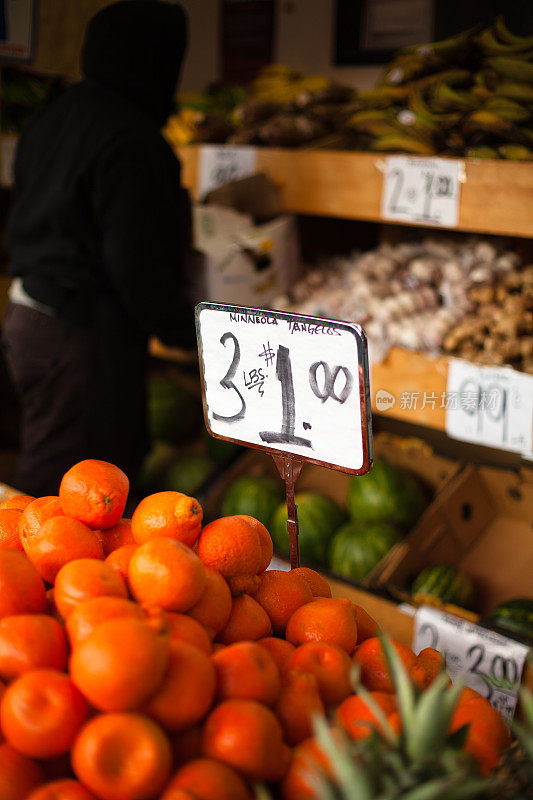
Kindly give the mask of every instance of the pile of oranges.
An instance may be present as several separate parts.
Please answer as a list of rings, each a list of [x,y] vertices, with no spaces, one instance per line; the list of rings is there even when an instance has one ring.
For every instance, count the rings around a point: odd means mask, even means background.
[[[75,465],[62,478],[58,496],[34,498],[20,494],[0,504],[0,799],[15,800],[251,800],[255,783],[268,782],[285,800],[313,798],[308,765],[329,767],[312,734],[312,716],[322,714],[356,740],[366,736],[380,723],[353,689],[349,678],[356,662],[363,682],[396,731],[402,726],[376,622],[360,607],[343,598],[332,598],[328,582],[314,570],[266,571],[272,557],[272,541],[266,528],[251,516],[224,517],[202,527],[202,510],[197,500],[176,492],[159,492],[142,499],[130,519],[122,518],[129,488],[128,479],[116,466],[90,459]],[[488,774],[508,742],[508,731],[500,716],[477,694],[465,689],[451,727],[471,724],[465,746]],[[441,655],[429,649],[417,656],[400,642],[392,642],[414,682],[424,689],[443,669]]]

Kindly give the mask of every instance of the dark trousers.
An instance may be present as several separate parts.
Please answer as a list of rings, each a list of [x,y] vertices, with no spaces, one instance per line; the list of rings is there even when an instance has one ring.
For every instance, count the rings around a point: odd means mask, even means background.
[[[8,306],[2,332],[5,359],[20,401],[21,410],[20,453],[15,485],[21,492],[36,495],[57,495],[61,476],[76,462],[90,457],[115,463],[133,480],[148,446],[146,411],[147,338],[135,328],[115,301],[106,297],[95,302],[89,327],[78,327],[63,320],[17,304]]]

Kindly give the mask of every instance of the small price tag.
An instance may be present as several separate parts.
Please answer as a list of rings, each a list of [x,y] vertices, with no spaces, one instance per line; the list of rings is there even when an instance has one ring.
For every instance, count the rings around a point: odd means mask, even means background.
[[[527,646],[483,628],[475,624],[427,606],[423,606],[416,612],[413,651],[418,654],[425,647],[431,647],[442,653],[446,660],[446,669],[452,681],[456,682],[459,677],[463,677],[465,685],[477,691],[489,700],[492,705],[508,719],[512,719],[516,706],[523,668],[529,651]]]
[[[447,386],[446,432],[452,438],[531,455],[533,448],[533,377],[509,368],[477,366],[458,359],[454,359],[449,363]]]
[[[456,227],[458,223],[460,194],[460,184],[464,174],[464,162],[459,160],[436,158],[417,158],[401,156],[388,156],[386,160],[382,194],[382,217],[386,219],[447,227]]]
[[[254,308],[202,303],[196,309],[197,331],[204,399],[206,425],[211,435],[261,449],[274,455],[290,455],[302,460],[356,474],[368,472],[371,462],[371,442],[368,367],[366,339],[362,330],[354,324]]]
[[[227,146],[203,145],[200,152],[198,187],[198,195],[201,199],[210,191],[220,186],[256,173],[257,157],[256,148],[244,146]]]

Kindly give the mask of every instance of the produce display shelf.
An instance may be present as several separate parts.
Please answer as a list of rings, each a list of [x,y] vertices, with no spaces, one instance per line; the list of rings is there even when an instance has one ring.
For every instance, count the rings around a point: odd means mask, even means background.
[[[381,198],[385,155],[368,153],[303,149],[257,148],[257,171],[265,173],[281,188],[284,209],[288,212],[377,222],[384,221],[381,212]],[[462,186],[457,230],[482,233],[533,237],[533,216],[530,211],[533,200],[533,163],[496,160],[465,159],[465,180]],[[182,163],[184,183],[196,198],[201,144],[176,148]]]

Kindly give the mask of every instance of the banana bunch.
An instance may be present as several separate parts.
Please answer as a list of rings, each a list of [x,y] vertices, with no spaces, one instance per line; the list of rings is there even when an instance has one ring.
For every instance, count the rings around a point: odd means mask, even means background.
[[[196,122],[200,113],[191,108],[184,108],[178,113],[171,115],[162,131],[163,134],[171,146],[178,147],[192,143],[196,137]]]
[[[296,103],[307,96],[319,96],[332,85],[330,80],[321,76],[306,76],[283,64],[272,64],[263,68],[251,84],[251,95],[254,100],[263,103],[274,103],[280,106],[290,105]]]

